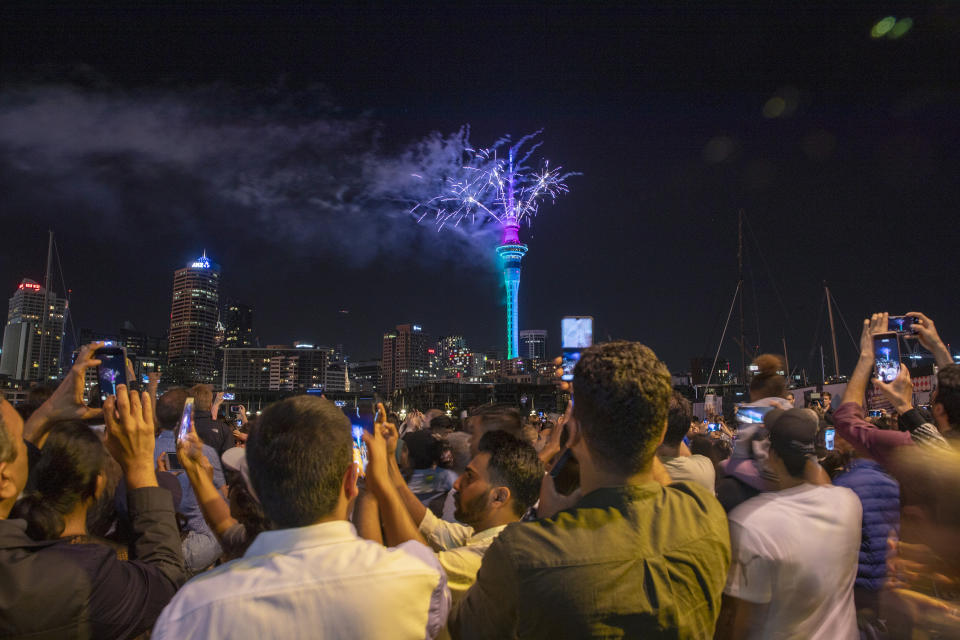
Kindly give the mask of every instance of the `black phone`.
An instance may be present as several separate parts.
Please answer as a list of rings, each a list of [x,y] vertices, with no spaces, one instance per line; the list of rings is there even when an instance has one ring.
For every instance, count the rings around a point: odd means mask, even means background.
[[[167,465],[170,470],[183,470],[184,468],[182,465],[176,452],[166,452],[167,461]]]
[[[915,334],[916,330],[913,326],[917,319],[915,316],[889,316],[888,321],[888,331],[903,334]]]
[[[572,454],[572,449],[567,446],[561,453],[550,471],[550,475],[554,480],[558,477],[570,459]]]
[[[235,405],[230,405],[229,410],[230,414],[237,414],[241,413],[242,405],[237,404]]]
[[[580,360],[581,350],[593,345],[593,318],[589,316],[567,316],[562,318],[561,323],[562,351],[563,351],[561,379],[568,382],[573,380],[573,373],[576,363]]]
[[[115,395],[118,385],[128,385],[126,361],[126,349],[122,347],[111,346],[98,348],[93,355],[94,359],[101,360],[97,368],[98,390],[97,396],[101,407],[109,396]]]
[[[875,366],[877,377],[884,382],[888,383],[894,380],[899,374],[901,365],[900,360],[899,340],[897,332],[883,333],[874,335],[873,340],[875,359]]]

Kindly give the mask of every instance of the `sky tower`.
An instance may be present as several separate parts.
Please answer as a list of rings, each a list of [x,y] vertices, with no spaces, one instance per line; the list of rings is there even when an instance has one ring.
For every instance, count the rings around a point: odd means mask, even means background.
[[[493,221],[502,228],[501,243],[495,248],[503,272],[506,291],[506,331],[508,360],[519,357],[518,295],[522,260],[529,248],[519,240],[520,223],[529,224],[538,211],[541,201],[548,198],[553,202],[559,194],[567,193],[566,178],[580,174],[562,171],[561,167],[551,168],[548,161],[542,161],[538,170],[529,166],[528,161],[541,144],[535,141],[541,131],[524,136],[515,142],[508,136],[503,137],[488,149],[475,149],[469,142],[469,129],[465,127],[445,141],[447,145],[457,149],[462,162],[443,177],[441,193],[425,201],[418,202],[410,211],[420,222],[432,212],[439,230],[445,226],[458,227],[471,225],[478,229]],[[433,166],[427,153],[420,160],[425,169]],[[432,172],[411,174],[421,182],[430,183],[424,177]],[[505,148],[508,154],[505,162],[498,153]]]

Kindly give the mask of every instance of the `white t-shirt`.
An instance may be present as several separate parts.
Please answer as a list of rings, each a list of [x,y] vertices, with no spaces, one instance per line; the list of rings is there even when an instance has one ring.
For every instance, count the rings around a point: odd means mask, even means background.
[[[745,502],[729,513],[732,558],[725,593],[733,597],[767,606],[765,619],[754,624],[751,637],[839,640],[858,638],[853,590],[857,569],[861,530],[862,507],[856,494],[844,487],[820,486],[805,483],[789,489],[761,494]]]
[[[713,494],[715,494],[715,468],[712,461],[705,456],[697,454],[661,459],[671,479],[675,482],[686,481],[698,483]]]

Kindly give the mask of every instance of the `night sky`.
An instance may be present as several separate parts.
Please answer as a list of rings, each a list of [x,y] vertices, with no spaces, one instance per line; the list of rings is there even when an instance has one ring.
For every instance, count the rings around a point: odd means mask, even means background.
[[[960,297],[955,295],[960,156],[960,2],[878,2],[732,4],[723,8],[691,3],[564,6],[485,3],[478,9],[439,4],[256,8],[231,4],[95,9],[71,3],[6,2],[0,10],[0,211],[5,246],[0,254],[0,296],[8,296],[22,277],[43,278],[47,228],[56,232],[77,329],[116,330],[124,319],[155,335],[167,328],[173,271],[204,250],[223,267],[223,293],[255,305],[255,330],[263,343],[342,343],[353,359],[379,356],[380,335],[399,322],[417,321],[434,335],[462,333],[476,350],[503,345],[502,295],[489,237],[446,232],[408,218],[403,204],[371,200],[371,175],[386,176],[407,148],[435,132],[446,135],[469,123],[476,146],[544,128],[542,156],[584,175],[569,179],[570,193],[544,208],[521,238],[529,244],[520,292],[521,328],[547,328],[555,350],[562,315],[594,315],[597,338],[637,339],[651,345],[673,370],[687,369],[691,355],[713,355],[736,283],[737,211],[745,210],[747,342],[777,351],[785,335],[793,364],[814,368],[813,350],[825,339],[822,282],[827,281],[852,332],[869,311],[926,311],[949,343],[960,339]],[[887,15],[914,20],[903,36],[871,38],[871,27]],[[836,320],[843,368],[852,366],[855,352],[842,321]],[[723,355],[739,359],[729,335]]]

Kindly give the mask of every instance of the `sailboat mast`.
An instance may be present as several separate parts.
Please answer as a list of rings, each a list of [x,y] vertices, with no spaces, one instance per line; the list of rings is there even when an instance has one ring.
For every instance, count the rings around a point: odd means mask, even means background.
[[[739,304],[739,342],[741,354],[741,365],[740,369],[742,384],[747,384],[745,355],[746,345],[744,335],[743,292],[743,236],[742,232],[743,228],[743,208],[738,211],[738,250],[737,254],[738,264],[738,286],[740,291]]]
[[[48,251],[45,276],[44,289],[44,306],[40,320],[41,324],[41,330],[39,356],[39,363],[38,377],[41,382],[48,380],[50,373],[46,364],[45,355],[44,351],[45,347],[47,333],[49,329],[49,321],[51,301],[50,295],[53,249],[53,232],[49,229],[48,246]]]
[[[834,321],[832,310],[831,293],[825,282],[824,287],[827,300],[828,315],[831,334],[833,354],[835,369],[835,381],[840,379],[839,369],[838,354]]]

